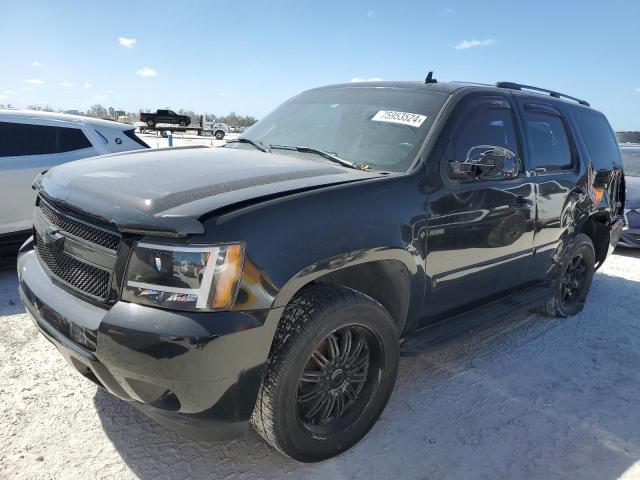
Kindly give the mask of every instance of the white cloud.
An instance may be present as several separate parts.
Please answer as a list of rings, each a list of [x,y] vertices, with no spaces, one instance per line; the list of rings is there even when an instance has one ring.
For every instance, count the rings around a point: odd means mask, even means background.
[[[455,14],[457,12],[452,8],[444,8],[442,11],[444,14],[449,15]]]
[[[219,96],[226,96],[227,94],[227,92],[225,91],[221,91],[223,92],[219,92]]]
[[[8,99],[8,95],[2,94],[0,94],[0,100],[3,100]]]
[[[33,89],[30,87],[22,87],[21,90],[26,91],[30,91]]]
[[[7,89],[2,92],[3,93],[1,94],[6,96],[15,94],[16,92],[10,89]]]
[[[34,85],[41,85],[45,83],[44,81],[38,78],[32,78],[30,79],[26,79],[22,82],[29,84]]]
[[[75,87],[75,84],[72,83],[65,80],[60,85],[63,87],[68,88]]]
[[[105,94],[112,94],[115,92],[112,90],[107,90],[106,89]]]
[[[94,99],[95,101],[100,102],[106,101],[110,98],[105,94],[99,94],[94,97]]]
[[[463,49],[467,49],[477,47],[481,47],[492,46],[497,42],[493,39],[487,39],[481,40],[473,39],[471,40],[465,40],[455,45],[454,48],[459,50]]]
[[[33,61],[32,64],[33,67],[40,67],[42,65],[41,62],[37,61]]]
[[[85,82],[83,86],[83,88],[87,89],[92,87],[92,84],[91,84],[87,82]]]
[[[136,45],[137,41],[135,38],[120,37],[119,36],[118,41],[120,45],[126,48],[132,48]]]
[[[375,11],[370,9],[370,10],[367,11],[367,17],[369,17],[370,18],[375,16]]]
[[[365,78],[360,77],[356,76],[351,79],[351,82],[371,82],[382,81],[382,78],[377,77]]]
[[[157,76],[157,72],[155,70],[148,67],[143,67],[143,68],[137,71],[136,74],[137,75],[144,77],[153,77]]]
[[[640,92],[640,87],[638,87],[634,89],[636,92]]]

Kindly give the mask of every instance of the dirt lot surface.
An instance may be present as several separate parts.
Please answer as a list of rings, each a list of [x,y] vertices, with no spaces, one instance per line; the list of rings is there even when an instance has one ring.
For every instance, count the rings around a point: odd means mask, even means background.
[[[288,460],[264,444],[255,433],[231,442],[215,443],[189,441],[152,423],[128,404],[100,390],[66,366],[54,347],[37,333],[19,301],[14,270],[0,271],[0,479],[45,478],[187,479],[192,478],[245,479],[261,478],[472,479],[640,479],[640,253],[623,251],[613,256],[596,276],[587,306],[581,315],[562,321],[527,315],[507,320],[482,332],[459,338],[418,357],[402,359],[396,390],[380,421],[359,445],[338,458],[315,465],[303,465]]]

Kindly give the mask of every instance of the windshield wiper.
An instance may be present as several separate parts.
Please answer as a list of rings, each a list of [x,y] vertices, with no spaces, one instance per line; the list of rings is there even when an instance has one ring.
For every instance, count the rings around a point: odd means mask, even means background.
[[[343,166],[359,170],[369,170],[369,166],[364,164],[358,164],[342,158],[333,153],[327,152],[316,148],[304,146],[296,146],[280,145],[274,144],[276,145],[269,145],[269,149],[277,149],[290,150],[305,153],[313,153],[328,159]]]
[[[255,141],[248,138],[238,138],[231,140],[227,141],[227,143],[246,143],[251,145],[255,147],[261,151],[270,153],[271,152],[270,148],[266,147],[260,142]]]

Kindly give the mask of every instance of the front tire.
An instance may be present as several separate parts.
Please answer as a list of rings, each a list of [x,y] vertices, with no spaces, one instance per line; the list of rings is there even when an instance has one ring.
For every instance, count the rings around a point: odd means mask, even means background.
[[[156,124],[156,122],[152,119],[148,119],[146,123],[150,128],[154,128]]]
[[[564,318],[578,314],[584,307],[592,281],[595,270],[595,251],[592,240],[585,234],[578,234],[563,254],[558,274],[553,283],[553,296],[537,309],[538,313],[546,316]]]
[[[216,131],[214,135],[217,140],[221,140],[223,139],[225,135],[224,132],[219,130],[220,131]]]
[[[189,124],[188,123],[186,120],[182,120],[179,122],[179,126],[184,127],[185,127]]]
[[[267,442],[285,455],[302,462],[316,462],[338,455],[356,444],[372,427],[384,409],[392,392],[397,374],[399,354],[398,333],[391,316],[379,303],[364,294],[348,288],[325,285],[318,285],[308,288],[287,306],[277,329],[252,419],[253,426]]]

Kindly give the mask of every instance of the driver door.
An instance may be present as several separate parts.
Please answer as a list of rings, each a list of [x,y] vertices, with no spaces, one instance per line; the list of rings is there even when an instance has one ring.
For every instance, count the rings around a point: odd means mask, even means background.
[[[535,192],[522,164],[521,144],[510,97],[497,95],[483,96],[462,99],[441,135],[442,146],[435,152],[445,152],[439,159],[430,159],[427,176],[428,187],[427,216],[427,252],[426,269],[430,282],[430,290],[426,297],[424,322],[428,323],[459,310],[463,310],[487,302],[525,282],[532,254]],[[516,155],[518,168],[509,175],[500,174],[500,169],[474,168],[459,168],[478,161],[478,151],[490,151],[491,147],[501,147]]]

